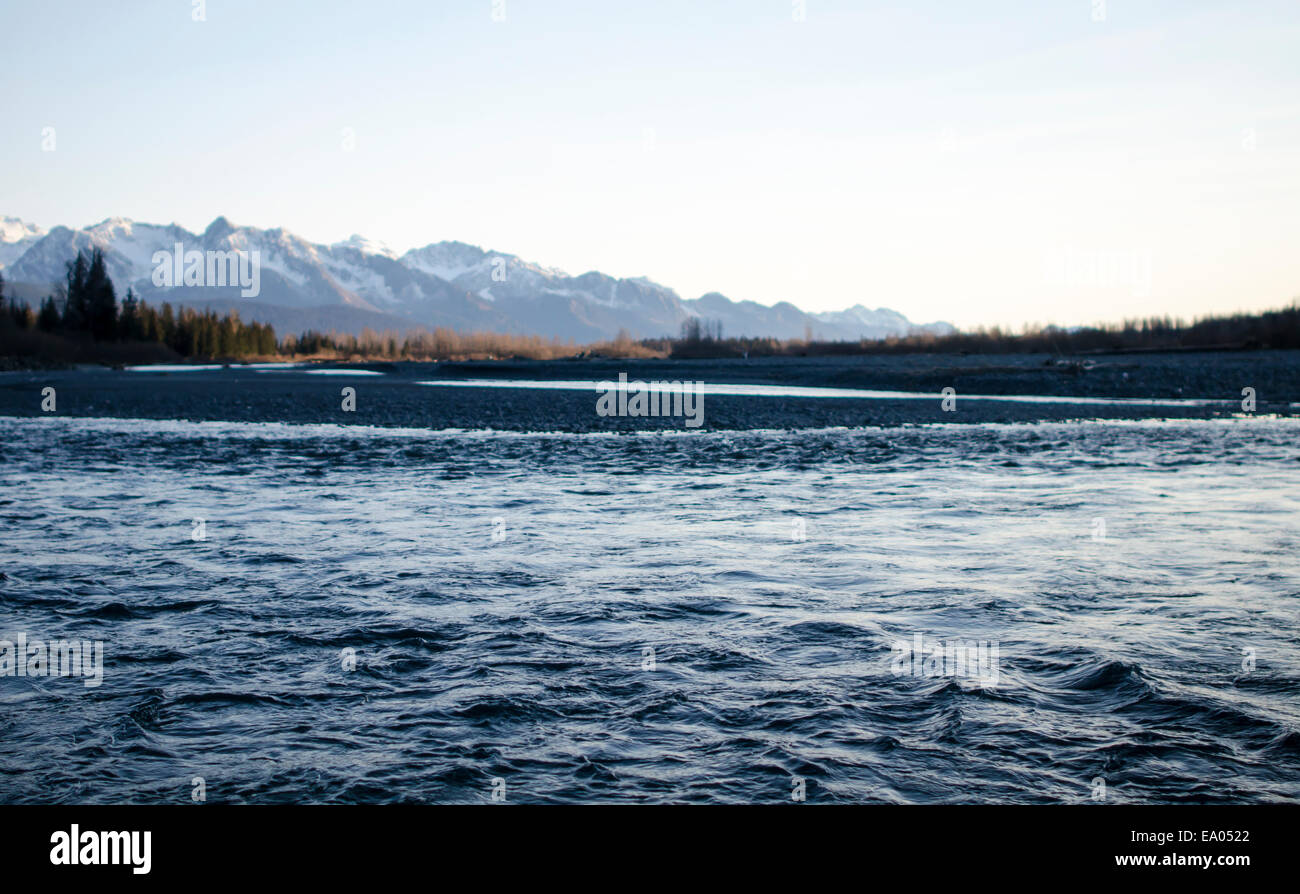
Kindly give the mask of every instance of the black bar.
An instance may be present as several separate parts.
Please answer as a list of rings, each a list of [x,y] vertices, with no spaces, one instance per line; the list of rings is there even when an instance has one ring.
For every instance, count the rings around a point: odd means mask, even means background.
[[[72,880],[117,879],[122,882],[185,881],[396,879],[433,872],[446,885],[461,872],[481,873],[484,885],[518,875],[540,878],[599,878],[615,886],[639,880],[673,885],[713,873],[720,878],[801,879],[809,885],[844,873],[864,884],[883,884],[891,873],[904,873],[920,882],[1119,879],[1183,882],[1193,877],[1226,884],[1261,870],[1275,877],[1294,865],[1287,847],[1298,812],[1290,806],[716,806],[538,806],[498,804],[479,806],[46,806],[0,808],[3,865],[11,872]],[[134,873],[128,853],[119,865],[52,865],[52,836],[70,833],[75,823],[82,839],[88,831],[149,831],[149,873]],[[1118,859],[1153,857],[1155,865],[1118,865]],[[1245,865],[1224,865],[1219,858],[1246,859]]]

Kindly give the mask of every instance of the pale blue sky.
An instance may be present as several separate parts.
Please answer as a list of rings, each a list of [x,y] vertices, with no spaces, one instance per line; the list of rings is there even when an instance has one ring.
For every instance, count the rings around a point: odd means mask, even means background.
[[[314,241],[333,242],[358,232],[400,251],[441,239],[460,239],[568,270],[651,277],[690,298],[711,290],[768,304],[785,299],[815,311],[862,303],[959,323],[1086,322],[1149,313],[1183,314],[1277,306],[1300,294],[1300,4],[1293,0],[1107,0],[1101,22],[1096,0],[986,0],[887,4],[806,0],[806,21],[796,22],[792,0],[504,1],[505,21],[495,21],[493,0],[352,3],[208,0],[205,22],[192,21],[192,0],[2,2],[0,212],[39,223],[81,226],[115,215],[200,229],[220,213],[239,224],[286,228]],[[56,151],[42,152],[43,127],[56,127]]]

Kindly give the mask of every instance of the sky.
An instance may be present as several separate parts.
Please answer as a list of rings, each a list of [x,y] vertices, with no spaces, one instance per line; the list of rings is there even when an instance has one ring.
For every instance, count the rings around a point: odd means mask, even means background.
[[[948,320],[960,326],[1083,323],[1152,315],[1192,316],[1282,306],[1300,295],[1300,4],[1293,0],[1018,0],[873,2],[840,0],[369,0],[363,3],[316,0],[135,0],[125,3],[0,0],[0,212],[45,226],[84,226],[116,216],[201,230],[217,216],[326,243],[361,234],[399,251],[446,239],[465,241],[567,271],[650,277],[690,299],[706,292],[823,312],[860,304],[897,309],[915,321]]]

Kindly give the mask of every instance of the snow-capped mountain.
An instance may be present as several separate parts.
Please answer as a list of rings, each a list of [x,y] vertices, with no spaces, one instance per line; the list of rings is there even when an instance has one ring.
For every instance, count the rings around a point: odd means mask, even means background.
[[[3,270],[19,258],[37,241],[45,235],[45,231],[39,227],[22,221],[13,217],[2,217],[0,221],[0,270]]]
[[[154,225],[116,217],[76,231],[59,225],[47,232],[14,218],[4,218],[0,228],[0,269],[19,295],[44,294],[63,278],[66,263],[80,251],[103,250],[109,273],[122,293],[131,286],[143,299],[238,310],[245,319],[269,322],[284,333],[312,327],[322,331],[403,330],[417,327],[533,334],[585,342],[611,338],[623,330],[635,337],[675,335],[689,316],[720,321],[724,335],[802,338],[810,330],[816,338],[850,340],[901,335],[921,329],[952,329],[945,323],[918,328],[896,311],[856,306],[844,311],[811,315],[785,301],[770,308],[752,301],[735,302],[717,293],[683,301],[673,290],[645,278],[616,278],[594,271],[574,276],[506,254],[455,241],[438,242],[401,254],[358,235],[330,245],[314,244],[284,230],[237,226],[220,216],[199,234],[176,225]],[[183,251],[258,253],[257,295],[242,298],[240,285],[155,285],[155,252],[174,253],[179,243]]]
[[[871,309],[859,304],[845,310],[819,313],[815,315],[817,319],[841,332],[856,333],[856,338],[875,339],[906,335],[919,329],[937,335],[951,334],[957,330],[951,324],[940,322],[918,326],[910,322],[902,313],[886,308]]]

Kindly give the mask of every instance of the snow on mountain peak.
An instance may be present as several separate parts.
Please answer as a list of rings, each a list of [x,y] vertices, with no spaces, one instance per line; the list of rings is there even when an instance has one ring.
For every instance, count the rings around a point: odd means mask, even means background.
[[[224,215],[216,217],[209,225],[203,235],[205,240],[216,240],[224,238],[230,235],[236,229]]]
[[[15,243],[24,240],[38,238],[45,234],[45,230],[37,225],[28,223],[16,217],[7,216],[0,219],[0,243]]]
[[[404,266],[449,282],[482,267],[489,254],[480,247],[453,241],[444,241],[408,251],[400,259]]]
[[[95,237],[111,238],[131,235],[135,224],[133,220],[124,217],[117,216],[108,218],[85,229]]]
[[[372,240],[359,234],[353,234],[347,239],[335,243],[330,247],[334,248],[355,249],[365,254],[378,255],[389,258],[396,258],[396,254],[384,243]]]
[[[0,269],[4,269],[20,258],[29,247],[46,235],[45,231],[40,227],[15,217],[0,218]]]
[[[102,249],[111,275],[122,291],[129,285],[148,299],[203,304],[213,296],[179,287],[159,290],[151,283],[152,258],[160,251],[223,250],[256,251],[263,279],[262,312],[281,324],[276,309],[295,308],[294,326],[352,330],[444,326],[461,331],[509,331],[589,341],[612,337],[621,329],[646,338],[677,333],[683,320],[694,315],[719,322],[726,334],[802,338],[811,329],[816,337],[835,339],[880,338],[919,330],[899,312],[857,304],[845,310],[812,314],[784,301],[770,307],[748,300],[734,301],[714,291],[691,301],[647,277],[619,278],[593,270],[577,276],[464,242],[441,241],[397,255],[383,243],[357,235],[329,245],[312,243],[282,228],[266,229],[236,225],[219,216],[199,235],[176,225],[154,225],[116,216],[79,230],[58,226],[47,231],[12,217],[0,218],[0,267],[11,281],[45,286],[63,278],[66,263],[80,251]],[[941,334],[952,329],[947,324],[930,324],[923,329]]]

